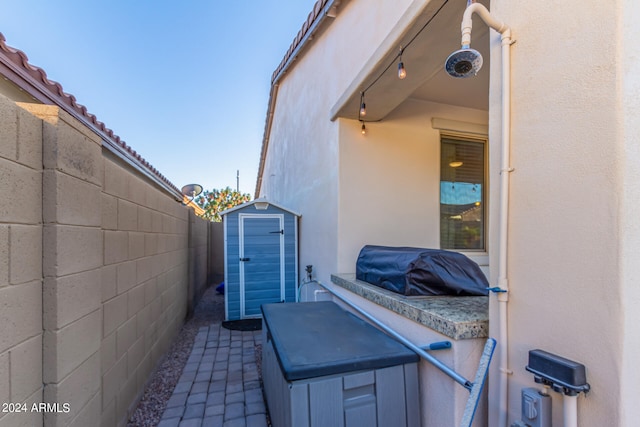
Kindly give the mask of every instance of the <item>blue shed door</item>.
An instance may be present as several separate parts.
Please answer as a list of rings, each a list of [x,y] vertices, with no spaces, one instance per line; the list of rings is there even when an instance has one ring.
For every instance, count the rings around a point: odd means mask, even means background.
[[[285,298],[284,249],[284,215],[272,214],[255,215],[251,214],[239,214],[240,238],[240,310],[242,318],[261,317],[260,305],[265,303],[282,302]]]

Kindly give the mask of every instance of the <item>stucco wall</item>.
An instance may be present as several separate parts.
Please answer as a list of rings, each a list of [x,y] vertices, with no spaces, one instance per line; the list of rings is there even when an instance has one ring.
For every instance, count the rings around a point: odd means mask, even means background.
[[[313,265],[315,278],[330,286],[330,274],[354,272],[357,253],[367,243],[439,247],[439,194],[440,144],[439,131],[431,128],[432,116],[487,125],[488,112],[409,100],[380,123],[367,123],[368,134],[363,138],[358,121],[341,119],[331,122],[329,113],[359,72],[371,59],[388,35],[407,14],[416,13],[426,3],[417,1],[381,2],[374,7],[366,7],[366,2],[349,1],[340,5],[339,15],[322,33],[315,35],[309,49],[296,60],[294,69],[286,74],[279,85],[263,179],[261,195],[300,213],[300,266]],[[468,393],[426,362],[421,362],[420,371],[422,425],[446,426],[459,422]],[[352,300],[420,345],[446,338],[384,308],[343,291]],[[482,340],[463,340],[456,343],[456,351],[437,355],[465,375],[473,377],[483,344]],[[483,402],[475,425],[486,425],[486,406]],[[485,255],[481,261],[487,266],[488,259]]]
[[[630,220],[638,204],[637,100],[625,102],[637,96],[637,74],[630,76],[627,59],[637,57],[638,31],[620,24],[638,13],[630,2],[565,2],[554,4],[553,8],[536,2],[517,3],[500,0],[492,0],[492,13],[512,26],[517,43],[512,47],[512,164],[509,225],[509,366],[514,372],[509,381],[509,420],[520,419],[520,388],[536,386],[532,375],[524,370],[529,350],[540,348],[585,364],[592,392],[578,398],[578,419],[581,426],[630,426],[638,423],[637,369],[624,362],[638,359],[638,312],[631,301],[638,302],[637,268],[638,241],[636,219]],[[492,67],[491,113],[492,141],[499,141],[500,69]],[[562,425],[562,395],[552,392],[554,425]],[[498,323],[494,304],[491,321],[492,334],[497,335]],[[621,124],[633,114],[635,118],[632,131]],[[490,391],[493,396],[498,373],[494,368]],[[497,415],[497,399],[492,399],[492,414]],[[499,61],[499,51],[494,50],[492,61]]]
[[[0,414],[0,426],[51,426],[124,425],[142,392],[151,372],[178,332],[186,316],[189,287],[194,298],[202,294],[207,276],[207,223],[197,218],[170,195],[101,146],[101,138],[58,107],[32,104],[16,104],[4,97],[0,101],[0,148],[2,204],[0,210],[0,317],[4,326],[0,335],[0,402],[68,403],[68,409],[57,413]]]
[[[404,0],[377,4],[375,8],[358,8],[356,2],[350,1],[341,3],[339,18],[329,19],[329,29],[314,36],[313,47],[295,60],[295,72],[287,73],[279,83],[268,152],[265,165],[261,195],[302,215],[300,222],[300,265],[314,265],[314,276],[326,283],[330,283],[330,274],[338,272],[338,223],[341,210],[339,203],[339,124],[330,120],[329,111],[352,81],[354,71],[361,69],[393,25],[415,1]],[[355,31],[354,28],[366,28],[371,30]]]
[[[364,137],[360,131],[360,123],[350,120],[341,120],[340,135],[340,180],[338,273],[355,273],[356,262],[360,249],[367,244],[440,248],[440,130],[431,127],[431,118],[447,119],[483,125],[487,124],[487,112],[415,100],[407,100],[382,122],[367,124],[368,132]],[[484,267],[487,274],[488,258],[477,252],[469,252],[468,255]]]
[[[508,424],[520,418],[520,388],[537,386],[525,368],[529,350],[540,348],[585,364],[592,392],[577,399],[580,426],[636,425],[640,410],[636,403],[640,373],[635,366],[640,350],[640,335],[636,333],[640,312],[635,308],[640,301],[639,278],[640,228],[637,220],[640,203],[640,123],[637,119],[640,79],[636,70],[640,54],[639,9],[632,1],[547,3],[492,0],[492,14],[512,27],[515,44],[511,47],[512,159],[508,247],[509,305],[509,363]],[[335,267],[349,271],[356,248],[350,243],[337,247],[331,243],[371,231],[374,237],[393,243],[396,237],[374,228],[384,216],[369,218],[375,210],[376,183],[388,192],[394,175],[381,171],[377,180],[365,159],[379,164],[384,156],[399,155],[381,147],[392,131],[403,133],[413,129],[428,140],[430,136],[407,116],[396,123],[367,124],[369,133],[358,147],[359,124],[341,119],[338,132],[323,118],[334,105],[326,101],[338,97],[399,18],[414,2],[385,2],[378,8],[366,7],[366,2],[350,1],[327,32],[318,37],[281,84],[265,177],[278,201],[301,212],[301,264],[321,264],[318,275],[323,282]],[[489,104],[490,208],[489,238],[490,259],[497,260],[500,186],[501,97],[500,40],[492,31]],[[500,361],[495,358],[489,382],[489,426],[498,425],[499,403],[497,390]],[[499,321],[496,297],[491,297],[491,336],[499,337]],[[562,395],[553,393],[553,425],[562,425]],[[347,156],[361,161],[364,177],[355,169],[347,169]],[[413,224],[429,243],[432,238],[427,224]],[[491,285],[497,285],[498,263],[491,263]],[[422,178],[395,168],[407,181]],[[323,199],[322,211],[304,197]],[[397,213],[382,205],[389,223]],[[285,146],[280,143],[290,135],[297,135]],[[334,214],[336,218],[324,219],[319,212]],[[339,194],[353,182],[351,193]],[[485,25],[475,17],[474,28]],[[309,188],[314,195],[301,196]],[[376,17],[373,8],[385,14]],[[320,145],[323,152],[312,151]],[[410,137],[402,145],[413,143]]]
[[[640,121],[637,116],[640,109],[640,76],[637,72],[640,66],[640,28],[637,24],[640,20],[640,9],[633,0],[621,1],[621,7],[618,13],[621,27],[620,48],[622,54],[618,61],[622,83],[620,87],[621,94],[622,126],[621,168],[623,172],[623,191],[621,197],[621,210],[625,213],[620,222],[620,228],[624,230],[620,244],[620,251],[623,255],[621,263],[621,271],[623,291],[621,305],[624,309],[622,330],[626,332],[623,336],[621,371],[625,373],[620,382],[621,386],[620,394],[633,402],[634,396],[638,396],[638,389],[640,382],[640,372],[637,368],[637,363],[640,353],[640,334],[636,333],[640,320],[640,287],[637,282],[640,275],[640,265],[637,261],[637,256],[640,252],[640,188]],[[621,417],[626,426],[630,426],[640,418],[640,408],[635,403],[622,404]]]

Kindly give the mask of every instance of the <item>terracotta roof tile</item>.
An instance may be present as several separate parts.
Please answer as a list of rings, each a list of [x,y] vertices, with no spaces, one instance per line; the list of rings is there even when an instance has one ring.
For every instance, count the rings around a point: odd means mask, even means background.
[[[300,44],[305,40],[305,36],[314,22],[320,15],[324,7],[329,0],[318,0],[315,4],[312,11],[308,15],[307,19],[302,26],[281,62],[272,75],[272,83],[284,68],[294,52],[296,51]]]
[[[0,62],[11,67],[14,72],[36,88],[25,87],[24,82],[19,79],[10,79],[17,85],[40,101],[46,104],[56,104],[95,130],[110,142],[121,149],[121,155],[128,156],[130,160],[136,163],[158,179],[163,184],[181,196],[180,190],[139,154],[128,145],[118,136],[94,115],[88,112],[85,106],[77,103],[76,99],[73,95],[65,93],[61,85],[57,82],[49,80],[44,70],[29,63],[28,57],[25,53],[6,44],[5,36],[0,32]],[[3,61],[3,57],[10,62]],[[42,93],[33,93],[38,91]]]

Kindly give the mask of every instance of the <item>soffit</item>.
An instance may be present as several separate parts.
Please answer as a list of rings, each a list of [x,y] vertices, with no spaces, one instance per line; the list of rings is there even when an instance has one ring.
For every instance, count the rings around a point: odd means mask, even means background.
[[[401,22],[397,25],[405,25],[406,30],[395,29],[358,74],[331,111],[331,119],[344,118],[359,120],[360,95],[364,90],[367,114],[363,121],[377,121],[382,120],[405,100],[410,98],[484,110],[488,110],[489,76],[489,29],[475,17],[471,47],[481,52],[486,63],[475,78],[460,79],[452,78],[444,70],[445,59],[454,51],[460,48],[460,24],[466,5],[466,1],[440,0],[430,2],[407,26]],[[408,76],[401,81],[397,76],[397,57],[401,46],[405,46],[413,39],[412,43],[405,48],[402,57]],[[480,3],[488,5],[488,0]]]

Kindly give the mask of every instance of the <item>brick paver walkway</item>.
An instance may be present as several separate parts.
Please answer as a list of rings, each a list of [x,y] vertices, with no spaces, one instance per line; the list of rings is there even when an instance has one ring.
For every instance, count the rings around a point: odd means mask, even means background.
[[[256,361],[255,344],[261,341],[261,331],[233,331],[223,328],[219,322],[206,327],[201,327],[196,337],[192,351],[181,376],[168,403],[158,427],[267,427],[266,412]]]

